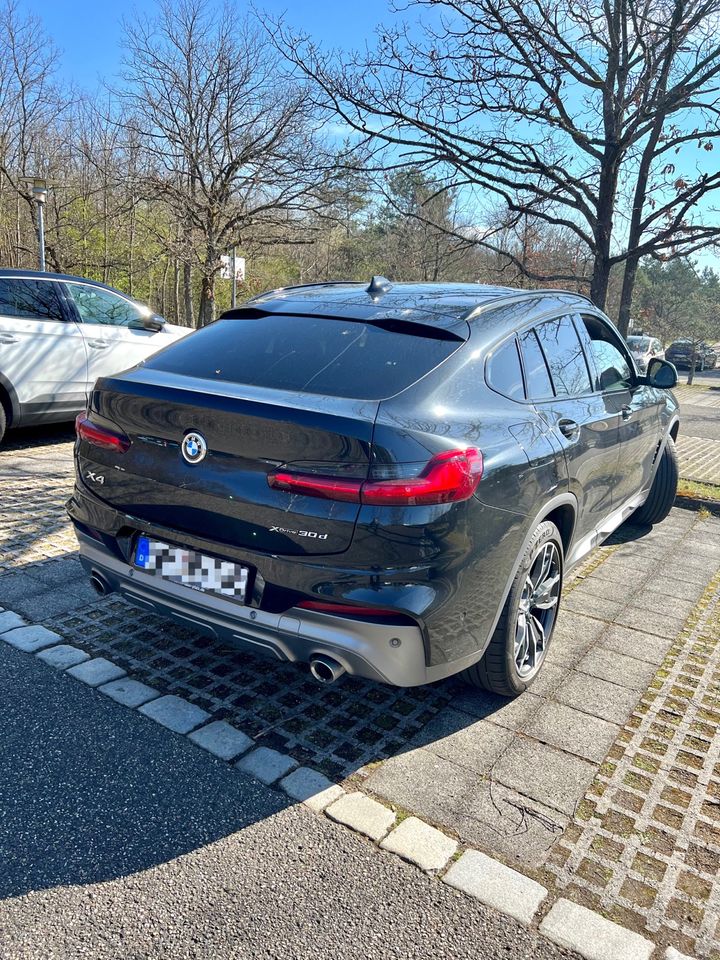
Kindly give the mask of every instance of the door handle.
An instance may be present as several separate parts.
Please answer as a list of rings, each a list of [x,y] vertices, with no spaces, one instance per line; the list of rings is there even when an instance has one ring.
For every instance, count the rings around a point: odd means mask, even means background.
[[[18,342],[18,338],[10,334],[0,334],[0,343],[9,344]]]
[[[563,435],[568,438],[572,438],[576,436],[580,429],[579,424],[572,419],[564,418],[558,421],[558,428]]]
[[[101,340],[88,340],[88,345],[93,348],[98,349],[106,349],[109,345],[107,341]]]
[[[626,404],[621,407],[621,415],[623,420],[628,420],[631,416],[633,412],[632,408]]]

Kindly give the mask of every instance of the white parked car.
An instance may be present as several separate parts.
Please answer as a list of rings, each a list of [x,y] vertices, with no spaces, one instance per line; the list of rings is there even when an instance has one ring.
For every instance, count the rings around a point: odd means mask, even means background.
[[[647,335],[639,334],[627,336],[627,342],[640,373],[645,375],[649,361],[654,358],[665,359],[665,354],[661,342],[656,338]]]
[[[178,339],[192,332],[189,328],[169,324],[145,305],[99,282],[72,276],[0,268],[0,441],[6,428],[71,420],[86,407],[89,392],[97,378],[126,370]]]

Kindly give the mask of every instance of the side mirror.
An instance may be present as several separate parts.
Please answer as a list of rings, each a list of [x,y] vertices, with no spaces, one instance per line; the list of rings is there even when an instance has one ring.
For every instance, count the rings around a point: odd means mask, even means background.
[[[659,389],[672,389],[677,385],[678,379],[677,371],[674,365],[668,361],[658,358],[652,358],[648,363],[646,376],[640,379],[646,384]]]
[[[149,314],[146,316],[139,317],[135,320],[131,320],[127,327],[134,329],[147,330],[153,332],[159,332],[164,328],[165,322],[164,318],[156,314]]]

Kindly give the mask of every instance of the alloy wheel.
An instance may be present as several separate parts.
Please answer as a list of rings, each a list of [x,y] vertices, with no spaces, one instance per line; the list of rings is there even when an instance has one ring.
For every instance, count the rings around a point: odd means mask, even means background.
[[[534,557],[526,578],[518,609],[514,648],[514,659],[518,675],[522,681],[529,681],[539,670],[543,662],[556,617],[561,587],[561,562],[557,545],[551,541],[540,546]]]

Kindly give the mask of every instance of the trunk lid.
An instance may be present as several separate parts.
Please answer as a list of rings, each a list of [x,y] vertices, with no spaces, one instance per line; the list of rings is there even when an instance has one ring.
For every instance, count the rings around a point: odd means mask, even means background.
[[[86,485],[101,499],[137,519],[211,540],[266,553],[306,555],[344,552],[349,547],[360,507],[357,503],[325,500],[269,488],[266,475],[278,466],[302,464],[317,472],[365,480],[368,474],[373,426],[379,404],[375,401],[323,396],[195,378],[140,367],[119,377],[99,380],[91,397],[91,417],[100,424],[121,429],[130,439],[131,447],[122,454],[80,441],[77,466]],[[199,433],[207,443],[207,454],[201,462],[187,463],[181,450],[184,437],[191,432]]]

